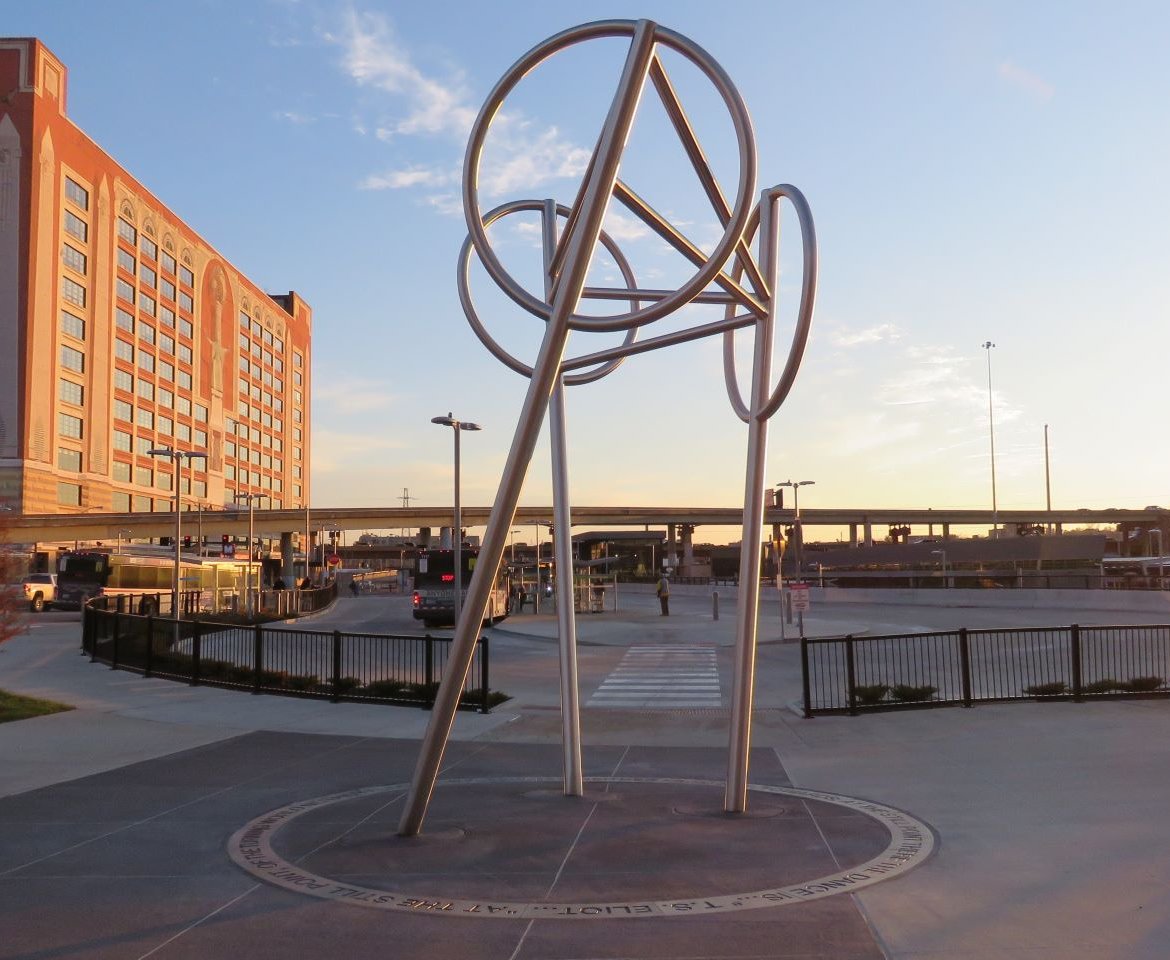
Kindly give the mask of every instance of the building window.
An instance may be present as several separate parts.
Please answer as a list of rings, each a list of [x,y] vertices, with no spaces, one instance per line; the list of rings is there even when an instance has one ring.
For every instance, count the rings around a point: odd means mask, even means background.
[[[133,225],[120,217],[118,220],[118,236],[133,246],[137,239],[137,231]]]
[[[121,369],[115,369],[114,374],[114,382],[115,388],[129,392],[133,392],[134,388],[134,377],[129,373]]]
[[[179,297],[179,303],[180,309],[193,314],[193,298],[187,292],[180,292]]]
[[[261,345],[258,343],[253,341],[250,345],[251,355],[259,359],[262,358],[263,351]]]
[[[173,356],[175,352],[175,341],[173,337],[163,334],[160,338],[159,342],[161,351]]]
[[[299,368],[303,366],[303,355],[298,351],[294,350],[293,357],[294,366]]]
[[[193,438],[195,446],[202,449],[207,448],[207,434],[204,430],[198,429],[193,430]]]
[[[154,415],[150,410],[139,408],[137,411],[137,422],[139,426],[153,430],[154,426]]]
[[[133,333],[135,325],[135,321],[132,314],[120,307],[116,307],[116,324],[119,328],[131,333]]]
[[[279,454],[282,450],[282,440],[277,437],[272,437],[272,443],[273,449]]]
[[[154,328],[147,324],[144,323],[139,326],[139,336],[145,343],[153,345],[155,342],[155,332]]]
[[[152,259],[157,259],[158,250],[157,245],[154,241],[143,234],[140,246],[143,252]]]
[[[259,466],[261,462],[261,454],[259,450],[253,449],[250,453],[250,462],[255,465]]]
[[[189,425],[181,422],[176,424],[176,435],[179,440],[186,441],[190,441],[191,437],[191,429]]]
[[[59,399],[63,402],[82,407],[84,399],[84,388],[82,385],[66,379],[59,379]]]
[[[175,326],[175,314],[173,310],[164,305],[160,307],[160,318],[163,324],[172,328]]]
[[[299,465],[294,464],[292,468],[292,473],[294,478],[300,479],[302,475],[302,471]]]
[[[67,311],[62,310],[60,314],[60,325],[62,332],[78,340],[85,340],[85,322],[80,318]]]
[[[82,456],[80,451],[72,450],[68,448],[58,448],[57,457],[57,465],[59,469],[80,473],[82,468]]]
[[[208,408],[200,404],[195,404],[194,409],[194,419],[199,422],[208,422]]]
[[[173,474],[159,470],[156,475],[156,485],[158,489],[170,491],[173,487]]]
[[[69,211],[67,209],[64,214],[64,228],[67,233],[84,243],[88,241],[88,226],[86,222]]]
[[[278,353],[283,353],[284,349],[283,341],[277,338],[273,338],[273,344],[274,352],[280,354]]]
[[[130,434],[123,431],[113,430],[113,445],[114,449],[126,452],[132,451],[132,438]]]
[[[267,345],[271,345],[273,341],[272,332],[266,329],[262,333],[263,342]],[[270,355],[266,350],[266,362],[270,362]]]
[[[300,498],[302,494],[302,488],[298,483],[293,486],[293,493],[294,497]]]
[[[173,422],[171,418],[164,416],[160,414],[157,418],[157,428],[158,432],[170,436],[173,432]]]
[[[181,266],[180,269],[180,278],[182,283],[187,286],[192,287],[194,286],[194,277],[192,271],[185,266]]]
[[[294,422],[300,424],[302,421],[302,413],[300,409],[293,409],[293,418]]]
[[[151,438],[139,436],[136,441],[136,449],[138,454],[142,456],[149,456],[149,451],[155,447],[155,443]]]
[[[176,262],[174,257],[170,254],[164,251],[162,252],[160,261],[163,271],[167,273],[174,274],[176,270]]]
[[[66,242],[62,247],[62,261],[65,266],[83,275],[87,272],[87,259],[86,255]]]
[[[142,399],[153,402],[155,389],[153,384],[147,380],[139,380],[138,387],[138,394]]]
[[[133,363],[134,357],[134,349],[133,345],[126,341],[116,338],[115,343],[115,354],[117,358]]]
[[[81,506],[81,485],[63,482],[58,482],[57,486],[58,492],[57,500],[59,505],[72,506]]]
[[[65,176],[65,195],[67,199],[83,210],[88,210],[89,204],[89,192],[83,187],[69,176]]]
[[[119,399],[115,399],[113,405],[113,414],[115,419],[128,422],[132,422],[133,416],[133,408],[130,403]]]
[[[192,390],[192,374],[186,371],[179,370],[177,383],[181,389]]]
[[[138,495],[134,495],[133,500],[133,512],[151,512],[153,508],[152,498],[148,496]]]
[[[161,283],[161,295],[165,298],[172,301],[176,300],[176,289],[173,282],[164,278]]]
[[[293,428],[293,440],[296,442],[302,442],[303,438],[302,432],[300,428]]]
[[[174,404],[174,393],[168,389],[160,387],[158,393],[158,399],[159,405],[169,408],[173,408]]]
[[[272,437],[268,434],[264,434],[262,440],[263,446],[268,448],[272,448]]]
[[[60,436],[76,439],[82,439],[83,435],[83,422],[81,418],[63,413],[58,413],[58,432]]]
[[[302,451],[300,447],[294,446],[293,451],[293,459],[298,461],[302,459]]]
[[[131,499],[129,493],[116,491],[112,495],[112,508],[113,512],[128,513],[131,511]]]
[[[182,336],[188,339],[193,339],[193,326],[191,322],[184,319],[180,319],[179,326],[179,331]]]
[[[128,462],[114,460],[112,470],[112,477],[115,482],[130,482],[131,472],[131,466]]]
[[[60,360],[61,366],[79,373],[83,373],[85,357],[83,353],[69,346],[62,345],[60,349]]]
[[[133,255],[122,248],[118,248],[117,255],[118,266],[133,276],[136,272],[136,261]]]
[[[130,283],[120,278],[116,281],[116,287],[117,295],[130,303],[134,303],[135,299],[135,289]]]
[[[230,464],[226,464],[224,468],[224,475],[226,480],[235,480],[236,469],[234,465]]]
[[[140,292],[140,296],[139,305],[141,310],[149,315],[154,316],[156,312],[156,302],[153,297],[144,292]]]
[[[277,374],[283,373],[284,368],[284,364],[280,357],[274,357],[274,368]]]
[[[190,398],[180,396],[177,399],[177,408],[179,413],[190,416],[192,409],[192,407]]]
[[[154,372],[155,368],[155,357],[151,354],[140,350],[138,358],[138,366],[143,370],[150,372]]]
[[[144,263],[141,263],[139,271],[139,277],[148,286],[153,287],[157,287],[157,275],[155,271]]]
[[[153,485],[153,473],[151,469],[147,467],[137,466],[134,471],[135,479],[135,483],[140,486],[144,486],[148,487]]]
[[[173,382],[174,378],[175,369],[172,363],[165,361],[160,361],[159,366],[159,376],[164,379]]]
[[[296,386],[301,386],[303,381],[302,375],[300,371],[294,371],[293,376],[293,381]]]
[[[279,397],[275,397],[273,403],[274,409],[278,414],[283,412],[283,401]]]
[[[184,345],[180,345],[178,349],[178,358],[185,363],[190,364],[193,362],[193,356],[191,347]]]
[[[61,277],[61,292],[63,299],[78,306],[83,307],[86,305],[86,291],[84,287],[71,279],[67,277]]]

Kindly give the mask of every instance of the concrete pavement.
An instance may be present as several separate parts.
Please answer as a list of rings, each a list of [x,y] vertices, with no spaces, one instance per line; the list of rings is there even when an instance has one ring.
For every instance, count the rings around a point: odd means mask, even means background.
[[[800,693],[795,646],[777,643],[761,646],[752,781],[875,801],[907,812],[934,828],[938,849],[915,869],[861,890],[790,905],[707,916],[603,920],[587,925],[549,919],[486,919],[381,912],[254,882],[226,858],[225,839],[248,822],[284,804],[409,778],[426,711],[265,697],[139,678],[92,664],[77,652],[76,621],[52,613],[0,650],[0,687],[77,704],[73,712],[0,726],[0,955],[15,957],[315,956],[343,947],[354,957],[394,955],[440,957],[715,957],[1080,958],[1162,958],[1170,954],[1170,838],[1162,810],[1170,779],[1170,701],[1011,704],[802,720],[785,706]],[[678,780],[721,781],[725,769],[726,710],[583,710],[587,770],[596,780],[582,802],[558,796],[560,720],[556,707],[556,650],[543,620],[514,617],[493,642],[493,683],[515,697],[488,717],[460,713],[444,777],[549,777],[523,788],[499,782],[437,791],[441,807],[414,848],[394,845],[392,795],[345,800],[300,820],[278,839],[299,865],[372,886],[400,883],[436,896],[563,898],[711,897],[846,868],[881,838],[830,808],[752,794],[754,839],[730,861],[717,854],[746,837],[717,815],[721,790]],[[580,618],[583,702],[613,672],[629,646],[654,643],[714,647],[726,705],[731,603],[715,625],[703,598],[676,598],[669,619],[631,607],[616,616]],[[881,633],[896,627],[1006,621],[1004,613],[851,606],[818,611],[808,625],[833,622]],[[363,597],[340,604],[334,615],[392,622],[402,613]],[[1087,621],[1083,611],[1019,612],[1020,623]],[[310,854],[326,831],[346,822],[356,832]],[[671,779],[667,802],[647,780]]]

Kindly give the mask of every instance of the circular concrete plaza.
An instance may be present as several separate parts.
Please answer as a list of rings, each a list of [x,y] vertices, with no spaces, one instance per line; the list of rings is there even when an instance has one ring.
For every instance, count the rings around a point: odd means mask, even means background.
[[[229,855],[244,870],[267,883],[313,897],[374,909],[480,918],[581,920],[712,916],[753,909],[792,905],[859,889],[897,876],[928,859],[936,843],[930,827],[907,813],[869,800],[783,786],[752,785],[747,814],[730,815],[722,812],[722,781],[644,777],[590,778],[584,798],[562,796],[559,779],[539,777],[480,777],[439,781],[422,835],[408,839],[395,834],[408,784],[371,786],[294,802],[256,818],[239,829],[229,841]]]

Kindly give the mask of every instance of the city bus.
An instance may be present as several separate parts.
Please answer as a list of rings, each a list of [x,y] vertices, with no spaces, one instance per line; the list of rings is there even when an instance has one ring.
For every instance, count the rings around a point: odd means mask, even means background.
[[[58,603],[81,606],[91,597],[130,597],[133,610],[161,612],[155,605],[156,597],[161,599],[161,605],[169,611],[176,556],[171,548],[152,550],[148,547],[132,547],[113,552],[106,549],[67,551],[58,558]],[[243,595],[250,565],[253,586],[259,582],[261,567],[259,562],[200,557],[188,554],[180,556],[180,592],[195,597],[194,604],[201,609],[219,610]]]
[[[413,598],[413,616],[427,627],[454,625],[454,549],[424,549],[417,551]],[[489,595],[489,601],[484,623],[488,625],[509,615],[511,611],[510,577],[502,565],[494,578]],[[477,547],[463,547],[461,551],[461,583],[464,602],[478,561],[479,551]]]

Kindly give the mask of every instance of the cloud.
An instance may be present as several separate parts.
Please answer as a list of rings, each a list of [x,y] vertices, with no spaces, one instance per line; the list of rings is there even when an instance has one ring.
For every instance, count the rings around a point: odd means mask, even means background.
[[[359,185],[361,189],[369,190],[398,189],[419,186],[445,186],[457,180],[459,174],[455,171],[414,166],[403,170],[389,171],[383,174],[372,174],[363,179]]]
[[[294,111],[281,111],[276,114],[277,118],[298,125],[310,124],[315,122],[317,118]]]
[[[383,412],[392,409],[397,399],[396,395],[386,390],[382,385],[372,381],[365,381],[349,378],[341,382],[314,383],[314,400],[330,407],[333,411],[343,414],[354,414],[375,411]]]
[[[407,107],[406,113],[382,129],[381,136],[448,133],[462,138],[466,136],[476,112],[468,103],[462,76],[458,74],[442,80],[428,76],[416,67],[408,54],[397,43],[388,19],[375,13],[360,13],[352,10],[347,12],[341,35],[329,37],[343,46],[343,68],[360,86],[371,86],[390,94]]]
[[[896,341],[903,336],[902,331],[893,323],[882,323],[858,330],[841,329],[833,331],[830,335],[831,341],[834,345],[845,348],[861,345]]]
[[[1038,103],[1045,103],[1052,99],[1055,94],[1055,86],[1029,71],[1009,61],[1004,61],[997,66],[997,74],[1002,80],[1026,93]]]
[[[611,205],[607,211],[603,225],[603,229],[616,241],[635,241],[651,236],[651,230],[642,220],[616,212]]]
[[[487,196],[498,197],[523,189],[528,190],[553,179],[582,177],[590,159],[589,151],[564,139],[554,125],[533,136],[530,122],[516,116],[499,114],[494,122],[481,159],[480,187]]]

